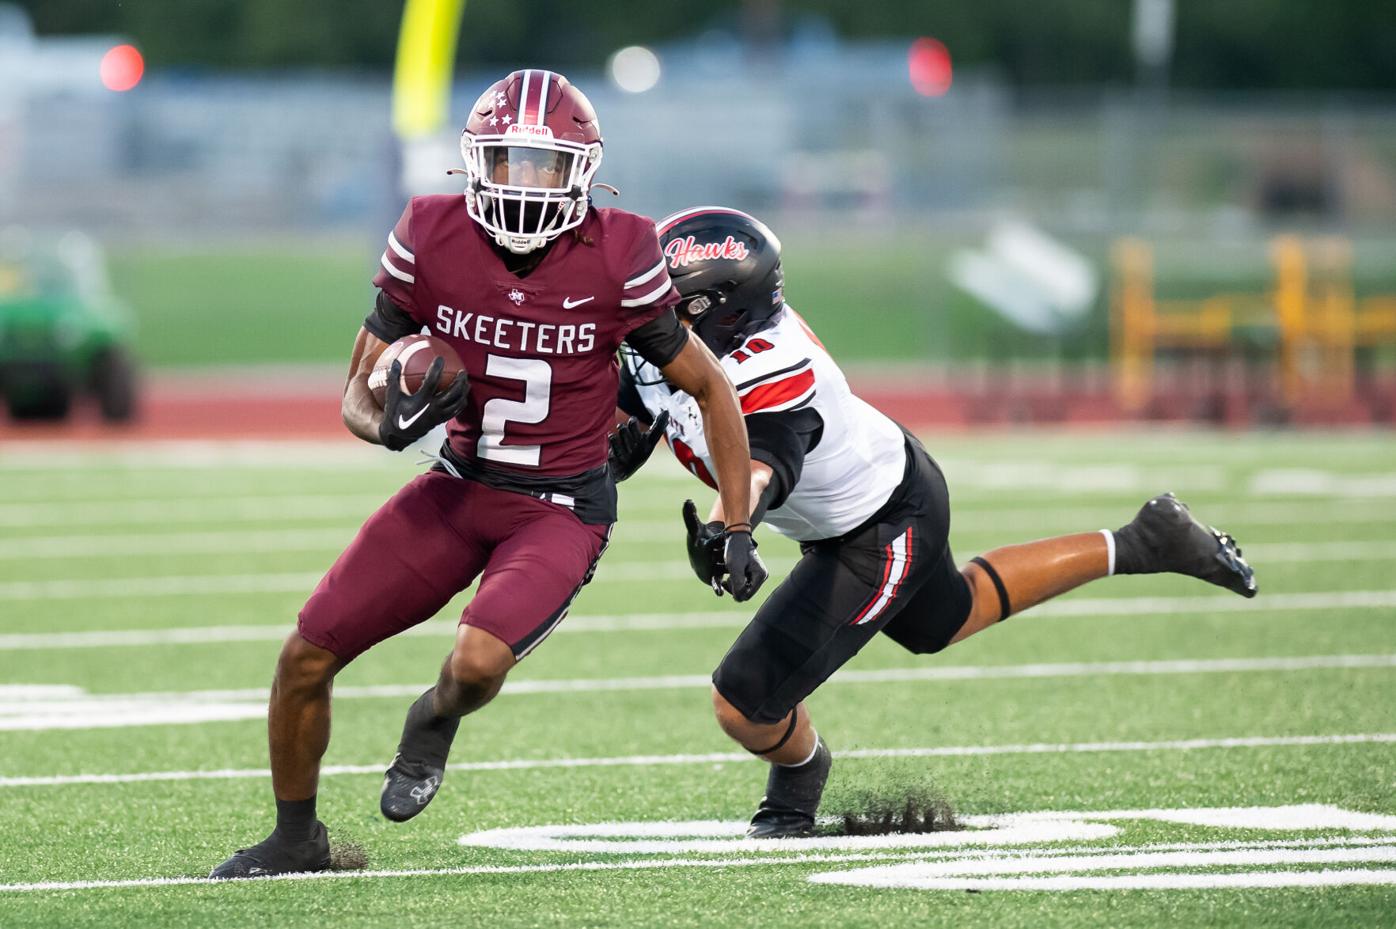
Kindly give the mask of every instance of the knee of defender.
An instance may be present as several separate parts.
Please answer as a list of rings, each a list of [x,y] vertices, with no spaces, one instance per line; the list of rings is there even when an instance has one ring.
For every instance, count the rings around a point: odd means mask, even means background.
[[[307,641],[297,633],[293,633],[285,642],[278,661],[276,672],[276,685],[278,690],[295,692],[316,689],[326,686],[332,681],[342,663],[334,654]]]
[[[464,649],[458,647],[453,651],[449,660],[449,668],[452,679],[460,686],[474,690],[490,691],[499,687],[508,673],[509,665],[496,656],[486,654],[478,649]]]
[[[721,729],[730,736],[739,740],[750,728],[753,724],[714,687],[711,692],[713,708],[716,720]]]

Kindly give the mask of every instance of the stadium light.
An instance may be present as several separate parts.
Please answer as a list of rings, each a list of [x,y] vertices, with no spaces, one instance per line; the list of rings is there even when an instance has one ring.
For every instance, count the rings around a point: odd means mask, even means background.
[[[103,86],[114,92],[124,92],[133,89],[142,80],[144,69],[144,60],[139,50],[128,44],[122,44],[113,47],[104,54],[100,63],[100,76]]]
[[[915,91],[922,96],[933,97],[943,96],[950,88],[954,76],[950,53],[943,43],[931,37],[922,37],[913,41],[908,52],[908,76]]]
[[[653,51],[642,46],[630,46],[617,51],[608,61],[608,73],[612,80],[621,90],[632,93],[642,93],[654,87],[660,78],[661,69],[659,60]]]

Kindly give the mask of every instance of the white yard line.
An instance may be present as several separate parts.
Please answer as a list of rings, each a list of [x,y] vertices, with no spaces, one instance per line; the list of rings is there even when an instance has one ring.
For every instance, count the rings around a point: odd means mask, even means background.
[[[258,881],[282,881],[495,875],[685,868],[725,868],[777,865],[857,862],[864,861],[902,861],[915,856],[907,853],[796,855],[777,858],[770,857],[683,859],[670,858],[507,866],[491,865],[431,869],[349,870],[284,875],[254,879]],[[230,886],[228,882],[199,877],[174,877],[118,880],[58,881],[32,883],[0,884],[0,892],[59,891],[200,885]],[[246,888],[247,881],[231,882],[239,890]]]
[[[101,557],[124,558],[136,555],[184,555],[280,553],[294,551],[323,551],[332,553],[346,546],[357,531],[354,527],[271,530],[100,534],[79,534],[0,539],[0,559],[20,560],[33,559],[70,559],[82,557]]]
[[[155,497],[120,500],[0,503],[0,527],[15,528],[63,525],[153,525],[189,523],[270,522],[281,524],[315,520],[340,519],[358,523],[392,495],[392,488],[377,493],[363,492],[328,494],[283,493],[262,495],[185,498]],[[1396,503],[1386,500],[1333,499],[1274,501],[1205,502],[1196,506],[1199,518],[1230,528],[1259,525],[1304,525],[1316,522],[1341,523],[1390,523],[1396,520]],[[1027,530],[1070,527],[1098,528],[1097,524],[1115,526],[1127,521],[1137,504],[1057,506],[1039,507],[1022,500],[999,506],[986,505],[982,498],[973,505],[953,507],[956,530],[973,530],[978,524]],[[667,532],[671,538],[679,524],[677,506],[685,491],[674,487],[671,496],[651,487],[641,492],[622,492],[622,519],[616,531]],[[626,519],[626,514],[642,513],[664,515],[672,511],[672,519]]]
[[[262,555],[298,551],[320,551],[333,556],[353,539],[356,527],[273,530],[234,530],[187,532],[131,533],[104,535],[82,534],[0,539],[0,560],[42,560],[83,558],[125,558],[135,555],[198,556],[210,554]],[[1396,560],[1396,540],[1377,540],[1308,542],[1265,542],[1244,545],[1246,556],[1256,565],[1284,562]],[[639,565],[645,565],[665,578],[690,572],[686,559],[641,562],[620,560],[613,555],[601,563],[602,572],[620,569],[641,575]],[[617,533],[650,536],[650,523],[646,521],[622,524]],[[678,538],[675,526],[663,523],[655,538]]]
[[[282,494],[272,495],[236,496],[190,499],[153,498],[106,501],[11,503],[0,504],[0,527],[17,527],[63,525],[139,524],[246,521],[272,521],[283,523],[305,520],[346,518],[363,519],[391,495],[380,493],[302,494]]]
[[[715,858],[651,858],[530,865],[482,865],[447,868],[350,870],[276,876],[259,879],[265,881],[287,881],[525,874],[685,868],[721,868],[881,862],[924,861],[929,855],[942,862],[982,861],[995,850],[975,849],[967,851],[951,850],[808,854],[792,853],[774,854],[762,847],[767,854],[743,857]],[[1311,840],[1244,842],[1178,843],[1142,846],[1085,846],[1071,849],[1083,863],[1090,864],[1104,855],[1153,855],[1173,852],[1230,853],[1249,851],[1273,854],[1288,851],[1298,855],[1342,844],[1355,853],[1382,840],[1326,838]],[[55,881],[0,884],[0,892],[52,892],[202,885],[245,887],[245,881],[231,884],[200,877],[161,877],[108,880]],[[1013,848],[1014,861],[1045,859],[1052,853],[1046,850]],[[1335,872],[1358,877],[1367,872]],[[1345,883],[1331,877],[1322,884]],[[1303,878],[1297,883],[1313,883]]]
[[[311,572],[278,573],[162,575],[142,577],[66,578],[31,581],[0,581],[0,601],[70,600],[215,595],[254,595],[296,593],[308,596],[322,578],[329,565],[329,558],[324,568]],[[692,577],[692,569],[687,562],[602,561],[591,583],[632,583],[649,580],[680,580]],[[770,559],[767,566],[783,573],[794,564],[790,560]]]
[[[981,680],[1267,672],[1396,668],[1396,654],[1341,654],[1274,657],[1012,664],[1006,665],[957,665],[869,670],[841,669],[825,685]],[[500,695],[513,695],[707,688],[712,678],[707,674],[599,678],[508,680]],[[265,701],[267,688],[87,694],[62,686],[52,695],[40,689],[36,698],[30,695],[36,688],[20,684],[15,690],[0,684],[0,708],[9,700],[30,699],[72,700],[76,696],[98,701],[210,702],[231,701]],[[339,685],[334,692],[337,699],[416,697],[431,685],[426,682],[384,685]]]
[[[1276,611],[1342,611],[1396,608],[1396,590],[1329,591],[1263,595],[1249,600],[1234,596],[1099,598],[1079,597],[1043,604],[1021,614],[1061,618],[1158,614],[1168,615]],[[213,644],[223,642],[281,640],[291,631],[288,624],[226,626],[190,626],[148,629],[0,634],[0,652],[20,650],[191,644]],[[558,632],[662,631],[675,629],[730,628],[745,625],[751,615],[744,610],[571,616],[558,627]],[[425,623],[399,635],[446,635],[446,631],[438,624]],[[308,584],[293,589],[307,593],[318,579],[318,575]],[[151,591],[132,590],[130,596],[151,596]],[[4,585],[0,585],[0,600],[3,596]],[[293,575],[303,580],[307,575]]]
[[[0,634],[0,651],[191,644],[196,645],[230,642],[281,641],[293,630],[290,624],[193,627],[176,627],[164,629],[100,630],[63,633],[24,633]],[[737,627],[744,624],[748,618],[743,612],[691,612],[619,614],[598,614],[568,617],[555,632],[667,631],[691,628]],[[434,636],[448,641],[455,626],[445,621],[430,621],[401,632],[398,636]]]
[[[89,693],[81,688],[65,686],[0,685],[0,731],[43,731],[185,724],[265,718],[266,689],[262,688],[124,693]],[[1396,654],[1076,663],[960,666],[840,671],[825,686],[928,682],[1186,674],[1288,673],[1318,670],[1396,669]],[[525,679],[506,682],[502,696],[709,689],[711,676],[705,674],[571,679]],[[422,683],[339,687],[334,692],[339,699],[414,698],[431,685]]]
[[[844,750],[837,753],[840,759],[966,757],[1015,755],[1119,753],[1247,748],[1302,747],[1396,743],[1396,732],[1299,736],[1256,736],[1175,740],[1043,743],[978,746],[950,746]],[[739,763],[751,762],[752,756],[743,751],[696,754],[649,755],[585,758],[517,759],[451,763],[452,771],[500,771]],[[0,788],[268,778],[270,773],[263,768],[0,777]],[[369,764],[323,766],[321,776],[382,774],[386,761]]]

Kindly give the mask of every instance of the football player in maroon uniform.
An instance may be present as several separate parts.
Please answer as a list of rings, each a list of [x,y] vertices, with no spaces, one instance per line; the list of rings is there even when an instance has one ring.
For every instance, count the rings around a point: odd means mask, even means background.
[[[737,390],[749,431],[752,509],[739,514],[799,542],[802,556],[724,656],[713,675],[713,706],[721,728],[749,751],[771,762],[766,791],[747,834],[758,839],[809,836],[832,759],[812,725],[804,699],[880,632],[916,654],[931,654],[1041,602],[1108,575],[1169,572],[1192,576],[1250,598],[1257,593],[1256,579],[1233,539],[1194,520],[1187,507],[1168,493],[1149,501],[1123,529],[1075,534],[1002,547],[957,566],[949,547],[950,505],[945,476],[917,440],[851,391],[841,371],[800,317],[784,301],[779,241],[765,225],[743,212],[719,207],[698,207],[666,217],[658,226],[673,282],[682,297],[678,313],[720,358]],[[619,406],[640,419],[666,427],[671,448],[691,472],[711,484],[716,460],[697,403],[640,357],[626,350]],[[683,507],[691,563],[701,579],[711,582],[720,563],[725,497],[703,524],[691,500]],[[618,474],[631,474],[645,461],[645,448],[631,443],[617,447]]]
[[[607,460],[618,380],[617,349],[625,344],[698,399],[728,513],[750,513],[747,439],[736,394],[711,352],[679,323],[672,308],[678,300],[651,220],[628,212],[591,207],[589,190],[603,152],[596,114],[583,94],[558,73],[524,69],[492,85],[475,103],[460,142],[467,184],[464,195],[414,197],[389,235],[377,277],[378,302],[357,336],[342,405],[345,426],[358,437],[399,451],[444,422],[449,434],[434,468],[412,480],[370,517],[306,602],[280,656],[270,696],[269,737],[277,826],[266,840],[217,866],[212,877],[235,878],[325,869],[329,862],[327,834],[315,813],[319,766],[329,739],[331,684],[338,671],[376,643],[427,619],[479,577],[438,682],[411,706],[381,793],[381,811],[399,822],[418,814],[438,791],[458,721],[496,696],[509,670],[556,628],[603,553],[616,515],[615,480]],[[467,371],[441,390],[439,358],[416,393],[402,393],[395,362],[381,410],[366,385],[376,360],[392,341],[425,328],[457,349]],[[723,530],[724,585],[739,600],[752,596],[766,576],[744,520]]]

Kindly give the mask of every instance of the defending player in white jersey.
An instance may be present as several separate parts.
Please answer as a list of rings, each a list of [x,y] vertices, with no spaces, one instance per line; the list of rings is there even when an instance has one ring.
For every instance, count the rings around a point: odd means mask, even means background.
[[[717,354],[738,392],[749,432],[752,514],[724,514],[719,501],[704,524],[690,500],[683,505],[690,560],[697,574],[721,593],[724,582],[721,543],[724,530],[762,523],[799,542],[803,556],[739,636],[713,674],[713,706],[721,728],[749,751],[771,762],[766,790],[747,835],[756,838],[809,836],[831,764],[831,753],[813,727],[803,701],[879,631],[914,653],[934,653],[1022,610],[1096,579],[1115,574],[1174,572],[1195,577],[1252,598],[1257,592],[1254,574],[1231,537],[1198,522],[1170,493],[1149,500],[1124,528],[1069,535],[995,549],[957,568],[948,544],[949,497],[941,470],[913,436],[852,393],[842,373],[804,321],[784,301],[779,241],[763,223],[737,210],[701,206],[674,214],[657,225],[670,276],[682,297],[677,314]],[[642,465],[663,430],[681,463],[712,487],[712,464],[696,404],[633,352],[624,352],[619,407],[634,417],[612,437],[611,466],[621,480]]]

